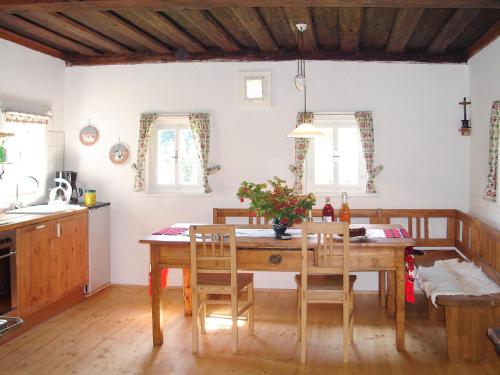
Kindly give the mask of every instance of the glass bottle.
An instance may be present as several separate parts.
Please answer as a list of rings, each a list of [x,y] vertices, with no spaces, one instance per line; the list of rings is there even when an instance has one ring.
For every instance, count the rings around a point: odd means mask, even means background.
[[[325,205],[322,210],[322,221],[325,222],[334,222],[335,220],[334,214],[334,210],[331,204],[330,203],[330,197],[326,197],[326,201]]]
[[[350,211],[347,200],[348,200],[348,196],[346,192],[343,192],[342,195],[342,205],[340,211],[340,221],[342,222],[346,222],[350,223]]]

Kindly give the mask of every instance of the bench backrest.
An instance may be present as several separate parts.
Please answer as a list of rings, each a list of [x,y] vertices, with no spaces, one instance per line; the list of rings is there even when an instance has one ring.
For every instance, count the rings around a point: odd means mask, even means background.
[[[495,229],[470,215],[454,209],[351,209],[351,217],[364,220],[372,224],[400,223],[406,227],[411,237],[416,240],[416,246],[423,247],[455,247],[466,256],[484,269],[493,280],[500,281],[500,231]],[[213,208],[213,224],[229,224],[232,218],[242,220],[249,224],[268,224],[265,218],[257,216],[247,208]],[[442,220],[446,225],[445,235],[438,238],[432,234],[432,220]],[[322,209],[312,209],[312,216],[317,219],[322,216]]]

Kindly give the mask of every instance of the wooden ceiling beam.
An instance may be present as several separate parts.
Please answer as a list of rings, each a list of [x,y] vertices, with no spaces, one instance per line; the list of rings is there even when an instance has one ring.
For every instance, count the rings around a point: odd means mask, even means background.
[[[43,27],[36,25],[36,24],[14,15],[4,13],[0,13],[0,21],[8,25],[11,24],[29,34],[38,37],[69,50],[85,55],[89,55],[93,56],[98,55],[98,52],[82,44],[65,37]]]
[[[136,12],[135,14],[139,17],[143,18],[151,26],[163,34],[168,34],[170,38],[175,40],[182,45],[187,49],[187,51],[196,53],[201,52],[206,52],[206,48],[202,44],[197,41],[190,35],[178,27],[171,21],[163,15],[155,12],[150,12],[146,11],[144,12]]]
[[[110,10],[133,9],[146,9],[159,11],[166,10],[174,10],[191,9],[206,10],[221,7],[379,7],[402,8],[477,8],[500,9],[500,2],[496,0],[44,0],[33,1],[29,0],[3,0],[0,5],[0,11],[15,12],[34,11],[61,12],[75,10]]]
[[[439,54],[444,53],[448,47],[479,13],[481,9],[457,9],[453,15],[436,36],[431,43],[428,49],[428,53]]]
[[[411,38],[425,10],[424,8],[408,9],[410,8],[401,8],[398,12],[386,47],[386,51],[389,52],[399,53],[404,52],[407,44]]]
[[[466,63],[466,56],[460,53],[452,54],[436,55],[424,53],[400,53],[398,54],[375,51],[365,52],[346,53],[339,51],[317,51],[303,53],[305,59],[310,60],[360,61],[391,61],[441,63]],[[292,61],[296,59],[296,50],[288,50],[290,51],[272,52],[250,51],[211,53],[190,54],[181,60],[186,62],[195,61]],[[100,65],[123,64],[135,64],[151,62],[178,62],[176,55],[168,54],[135,53],[131,55],[120,55],[89,57],[71,57],[68,62],[68,65]]]
[[[116,53],[122,54],[130,52],[128,49],[111,39],[77,22],[64,14],[56,13],[37,13],[36,17],[42,17],[48,21],[58,25],[67,33],[74,38],[78,37],[84,40],[85,42],[102,49]]]
[[[26,47],[45,54],[61,59],[65,60],[66,56],[63,52],[51,47],[44,44],[15,33],[0,26],[0,38],[4,39],[9,41]]]
[[[167,53],[171,52],[170,48],[169,48],[161,42],[121,18],[113,13],[105,11],[107,12],[99,12],[99,17],[103,19],[109,26],[113,28],[118,32],[146,47],[152,51],[158,53]]]
[[[315,34],[313,21],[308,8],[284,8],[285,13],[287,17],[289,25],[292,31],[296,36],[298,32],[296,25],[300,23],[304,23],[308,25],[307,30],[303,34],[303,40],[302,51],[315,51],[318,49]]]
[[[500,19],[481,37],[472,44],[468,49],[467,54],[468,58],[470,58],[476,54],[481,50],[494,41],[500,36]]]
[[[237,18],[253,38],[261,51],[270,52],[275,52],[279,49],[261,17],[255,8],[232,8],[233,12]]]
[[[202,11],[194,10],[185,10],[178,13],[182,16],[194,26],[199,31],[211,40],[222,50],[226,52],[236,52],[240,50],[238,43],[232,38],[226,30],[222,27],[210,16]]]
[[[358,51],[359,47],[363,9],[361,8],[339,8],[339,18],[340,40],[340,49],[342,52],[346,52],[350,53]]]

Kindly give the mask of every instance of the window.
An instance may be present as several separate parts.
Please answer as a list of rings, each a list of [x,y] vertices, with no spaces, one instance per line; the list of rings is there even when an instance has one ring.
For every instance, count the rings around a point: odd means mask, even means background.
[[[0,207],[5,208],[16,201],[16,190],[18,203],[29,204],[38,202],[45,198],[47,170],[47,126],[44,124],[19,123],[4,121],[1,127],[1,132],[14,133],[11,137],[0,139],[7,151],[7,163],[0,166],[0,174],[2,174],[0,181]]]
[[[261,106],[267,107],[271,106],[271,72],[239,72],[239,78],[240,82],[239,86],[240,90],[239,97],[240,106],[263,107]]]
[[[152,126],[148,159],[148,192],[152,193],[173,192],[202,192],[202,172],[195,142],[190,128],[188,115],[182,116],[160,116]]]
[[[365,161],[363,156],[359,129],[354,114],[323,114],[319,113],[314,115],[314,125],[324,131],[328,135],[325,137],[312,139],[307,156],[306,167],[306,188],[308,192],[321,193],[338,193],[345,191],[352,193],[364,193],[366,188],[366,172]]]

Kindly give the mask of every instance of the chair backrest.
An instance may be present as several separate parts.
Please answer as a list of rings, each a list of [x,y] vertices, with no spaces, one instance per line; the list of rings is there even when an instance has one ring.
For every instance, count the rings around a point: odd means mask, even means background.
[[[259,225],[268,224],[268,221],[264,217],[260,216],[256,216],[255,212],[251,211],[250,209],[244,208],[213,208],[213,224],[228,224],[228,219],[233,219],[246,218],[247,224],[254,224]]]
[[[197,286],[197,273],[231,273],[231,286],[236,286],[236,274],[237,270],[236,253],[236,238],[234,225],[193,225],[189,228],[191,251],[191,264],[192,282],[193,286]]]
[[[326,223],[306,222],[302,224],[302,283],[307,291],[307,275],[314,274],[343,274],[343,285],[344,291],[348,291],[349,285],[349,224],[344,222],[336,223]],[[314,260],[311,265],[308,261],[308,249],[310,246],[311,240],[314,241]],[[314,239],[307,236],[314,233]],[[342,236],[341,245],[340,247],[340,240],[339,236]]]

